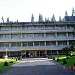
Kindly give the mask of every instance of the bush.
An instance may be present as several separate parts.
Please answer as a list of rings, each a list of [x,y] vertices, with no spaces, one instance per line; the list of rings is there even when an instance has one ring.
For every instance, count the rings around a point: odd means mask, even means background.
[[[75,62],[74,65],[75,67]]]
[[[8,62],[6,60],[4,63],[4,66],[8,66]]]
[[[63,64],[67,64],[67,62],[64,58],[63,63]]]
[[[55,60],[55,57],[53,57],[53,60]]]
[[[8,62],[11,63],[13,63],[13,61]]]
[[[60,61],[59,57],[58,59],[57,57],[57,61]]]
[[[65,58],[68,59],[70,57]]]

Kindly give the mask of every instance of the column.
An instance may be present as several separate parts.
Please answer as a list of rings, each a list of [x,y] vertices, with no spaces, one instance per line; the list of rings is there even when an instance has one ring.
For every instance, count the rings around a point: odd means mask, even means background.
[[[67,46],[69,46],[69,41],[67,41]]]
[[[39,58],[40,56],[40,50],[39,52]]]
[[[66,33],[66,34],[68,38],[68,33]]]
[[[58,42],[56,40],[56,46],[58,46]]]
[[[55,37],[57,38],[57,33],[55,33]]]
[[[35,53],[35,58],[37,55],[36,54],[36,50]]]
[[[57,49],[57,53],[59,56],[59,51]]]

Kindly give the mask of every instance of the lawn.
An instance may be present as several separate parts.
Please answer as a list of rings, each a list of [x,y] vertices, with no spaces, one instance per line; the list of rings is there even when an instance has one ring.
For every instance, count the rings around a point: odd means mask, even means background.
[[[0,59],[0,72],[2,72],[2,71],[15,63],[16,63],[16,60],[14,59],[7,59],[8,65],[9,66],[4,66],[4,62],[7,60],[4,59]],[[14,63],[9,63],[12,61]]]
[[[60,56],[56,58],[55,59],[56,62],[57,60],[56,59],[59,58],[60,61],[57,62],[61,63],[62,65],[63,63],[64,58],[67,62],[68,63],[64,65],[67,66],[74,66],[75,60],[75,56],[69,57],[68,58],[65,56]]]

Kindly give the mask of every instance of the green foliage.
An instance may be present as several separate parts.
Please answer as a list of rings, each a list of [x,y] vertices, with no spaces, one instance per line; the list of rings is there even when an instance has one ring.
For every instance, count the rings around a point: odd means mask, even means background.
[[[67,62],[64,58],[63,63],[63,64],[67,64]]]
[[[8,66],[8,62],[6,60],[4,63],[4,66]]]
[[[16,64],[16,60],[14,59],[9,59],[7,60],[8,64],[8,66],[4,66],[4,63],[7,61],[4,59],[0,59],[0,72],[1,72],[8,67],[14,64],[15,62]],[[12,61],[14,63],[9,63]]]
[[[60,57],[56,57],[60,59],[60,61],[54,60],[56,61],[62,64],[63,64],[63,62],[64,58],[67,62],[68,63],[63,65],[68,66],[74,66],[75,60],[75,56],[69,57],[71,56],[68,56],[68,60],[66,56],[58,56]]]
[[[55,60],[55,57],[53,57],[53,60]]]
[[[58,59],[57,57],[57,61],[60,61],[59,57]]]
[[[73,42],[73,45],[69,46],[71,47],[66,47],[62,49],[63,53],[64,54],[68,56],[69,55],[75,55],[75,46]]]

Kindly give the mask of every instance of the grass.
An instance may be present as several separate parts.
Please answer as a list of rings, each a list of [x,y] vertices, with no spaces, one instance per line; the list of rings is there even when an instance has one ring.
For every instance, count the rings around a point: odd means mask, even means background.
[[[0,59],[0,72],[1,72],[10,66],[16,63],[16,60],[14,59],[7,59],[8,65],[9,66],[4,66],[4,62],[7,60],[3,59]],[[9,63],[12,61],[14,63]]]
[[[57,58],[61,59],[59,60],[61,61],[57,61],[62,64],[63,64],[63,63],[64,58],[67,62],[68,63],[64,65],[67,66],[73,66],[75,62],[75,56],[69,57],[68,58],[65,56],[58,56],[60,57],[55,58],[55,62]]]

